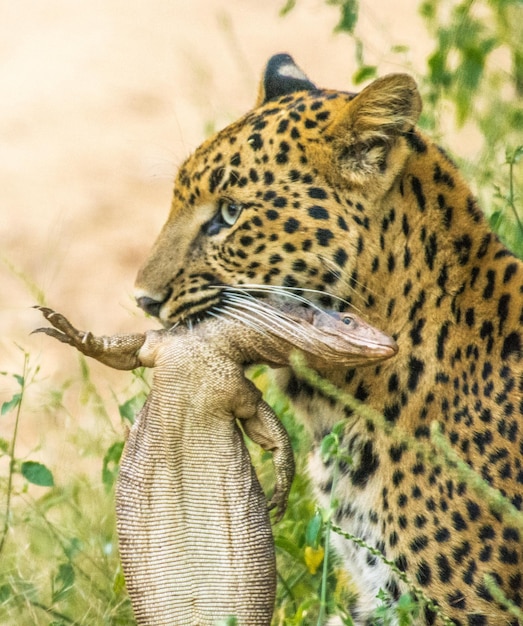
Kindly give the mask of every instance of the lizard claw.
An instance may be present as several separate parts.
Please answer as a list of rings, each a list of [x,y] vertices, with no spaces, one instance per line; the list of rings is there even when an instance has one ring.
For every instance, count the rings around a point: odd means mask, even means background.
[[[287,501],[283,494],[275,492],[268,504],[268,510],[271,511],[275,510],[274,523],[281,521],[287,507]]]
[[[46,318],[47,319],[56,313],[52,308],[46,307],[42,305],[34,305],[32,308],[36,309],[41,311]]]
[[[40,311],[44,316],[46,320],[50,322],[54,329],[39,329],[33,332],[42,332],[56,338],[65,343],[68,343],[72,345],[77,345],[78,342],[83,342],[87,333],[78,330],[61,314],[48,307],[37,305],[33,307]],[[60,335],[64,335],[68,340],[59,336]],[[54,332],[55,329],[60,332]]]
[[[47,328],[41,327],[43,328],[38,328],[32,331],[30,334],[43,333],[56,339],[64,343],[71,345],[72,343],[70,337],[69,337],[60,331],[53,328]]]

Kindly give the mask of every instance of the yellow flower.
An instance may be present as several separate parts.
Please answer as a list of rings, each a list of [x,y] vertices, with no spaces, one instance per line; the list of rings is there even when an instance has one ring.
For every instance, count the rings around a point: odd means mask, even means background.
[[[323,547],[314,548],[310,546],[305,547],[304,555],[305,563],[310,573],[314,575],[317,571],[319,567],[322,563],[324,555],[324,551]]]

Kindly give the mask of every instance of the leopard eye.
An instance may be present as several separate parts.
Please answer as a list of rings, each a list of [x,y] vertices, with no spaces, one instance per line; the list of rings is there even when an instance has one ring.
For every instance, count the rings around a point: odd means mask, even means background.
[[[217,210],[213,216],[209,221],[202,225],[202,231],[208,236],[213,236],[218,234],[222,229],[232,227],[239,217],[244,207],[242,204],[233,201],[227,198],[221,198],[217,204]]]
[[[224,199],[219,202],[219,210],[222,218],[225,223],[230,226],[234,225],[241,213],[243,208],[241,204],[233,202],[227,199]]]

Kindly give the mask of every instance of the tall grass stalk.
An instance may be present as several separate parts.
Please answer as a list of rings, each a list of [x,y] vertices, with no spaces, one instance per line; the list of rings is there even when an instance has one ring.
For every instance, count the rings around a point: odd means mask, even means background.
[[[16,375],[15,377],[20,385],[20,389],[19,393],[14,395],[11,401],[3,404],[1,411],[2,415],[15,405],[16,409],[14,426],[9,453],[9,464],[6,493],[6,499],[4,513],[4,520],[0,542],[0,556],[4,548],[10,524],[11,508],[11,502],[13,490],[13,477],[15,473],[16,460],[15,451],[20,420],[21,410],[25,392],[29,358],[28,353],[24,351],[24,358],[22,370],[22,375]]]
[[[339,472],[339,460],[335,457],[332,472],[332,486],[330,494],[329,509],[326,513],[324,536],[324,554],[322,568],[322,574],[320,598],[320,605],[317,626],[321,626],[325,623],[327,607],[328,579],[330,552],[330,542],[332,523],[332,515],[335,508],[335,493]]]

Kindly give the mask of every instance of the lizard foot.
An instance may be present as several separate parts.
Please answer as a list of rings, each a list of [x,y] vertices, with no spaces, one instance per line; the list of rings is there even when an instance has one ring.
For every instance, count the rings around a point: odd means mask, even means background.
[[[52,328],[38,328],[32,333],[43,333],[74,347],[82,353],[116,369],[128,370],[133,369],[142,365],[138,352],[145,342],[145,334],[136,334],[105,336],[94,336],[91,332],[78,330],[62,315],[47,307],[35,306],[52,326]]]

